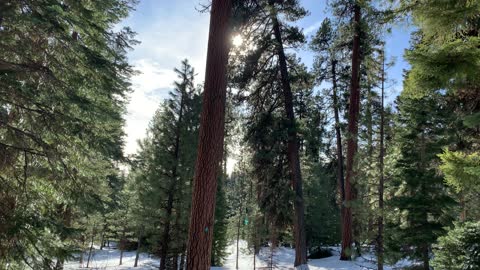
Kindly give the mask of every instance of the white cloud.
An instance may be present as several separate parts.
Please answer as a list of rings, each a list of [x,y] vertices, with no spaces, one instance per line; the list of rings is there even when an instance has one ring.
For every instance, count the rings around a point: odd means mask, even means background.
[[[146,59],[142,59],[132,63],[140,73],[131,79],[133,91],[130,95],[130,101],[127,107],[126,123],[125,130],[127,137],[125,150],[127,154],[135,153],[137,146],[137,140],[145,136],[145,131],[151,118],[158,107],[161,101],[166,95],[176,77],[175,73],[170,69],[164,69],[157,63]]]
[[[145,3],[138,11],[134,11],[131,15],[123,24],[131,26],[138,34],[136,39],[142,42],[129,55],[130,62],[139,73],[131,79],[133,91],[130,95],[127,110],[125,132],[127,137],[125,150],[126,154],[134,154],[138,149],[137,140],[144,138],[149,122],[162,100],[168,96],[168,91],[172,89],[173,81],[177,79],[173,69],[179,66],[181,61],[187,58],[198,74],[196,78],[196,83],[201,83],[204,78],[204,74],[208,33],[208,26],[209,14],[200,14],[194,10],[194,3],[189,13],[179,11],[186,10],[180,8],[167,16],[161,5]],[[150,16],[150,12],[159,14],[158,16]],[[153,11],[149,11],[151,7],[160,9]],[[172,5],[178,4],[174,1],[167,4]]]

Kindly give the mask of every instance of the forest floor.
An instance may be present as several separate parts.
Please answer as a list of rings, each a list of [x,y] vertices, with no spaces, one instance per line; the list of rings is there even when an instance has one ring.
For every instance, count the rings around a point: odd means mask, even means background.
[[[120,251],[114,248],[106,248],[103,250],[95,249],[90,264],[90,269],[119,270],[137,270],[158,269],[159,265],[159,259],[153,256],[145,253],[140,253],[139,266],[135,268],[133,266],[135,258],[135,251],[124,252],[123,261],[123,265],[119,266]],[[332,246],[333,256],[326,258],[309,260],[309,264],[310,270],[331,270],[335,269],[342,270],[363,270],[376,269],[375,260],[374,255],[366,254],[362,257],[358,258],[354,261],[339,261],[339,255],[338,248]],[[273,260],[274,269],[287,270],[293,269],[294,254],[294,250],[290,248],[280,247],[274,253]],[[253,256],[246,249],[245,242],[242,241],[240,246],[239,263],[239,269],[253,269]],[[236,261],[236,245],[233,244],[228,247],[229,256],[227,258],[223,267],[212,267],[212,270],[222,270],[235,269]],[[267,269],[270,261],[270,248],[263,248],[256,257],[256,269]],[[411,262],[406,261],[402,261],[393,266],[386,266],[384,270],[392,270],[401,269],[406,266],[411,265]],[[77,261],[70,262],[65,265],[65,269],[72,270],[83,269]],[[85,262],[84,265],[85,268],[88,254],[84,257]]]

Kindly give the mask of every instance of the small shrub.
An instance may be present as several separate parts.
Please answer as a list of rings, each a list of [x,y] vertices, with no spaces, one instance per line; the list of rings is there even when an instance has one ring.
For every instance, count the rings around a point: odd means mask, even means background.
[[[431,265],[437,270],[476,270],[480,269],[480,222],[473,223],[472,221],[464,224],[456,224],[455,228],[448,232],[447,236],[440,237],[434,251],[434,258]]]
[[[318,247],[314,247],[316,248],[313,248],[309,256],[308,255],[308,259],[318,259],[325,258],[329,257],[333,255],[330,249]]]

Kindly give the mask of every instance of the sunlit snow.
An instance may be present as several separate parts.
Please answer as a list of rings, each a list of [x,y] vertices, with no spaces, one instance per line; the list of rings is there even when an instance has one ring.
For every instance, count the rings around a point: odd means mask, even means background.
[[[150,269],[158,269],[159,265],[159,259],[153,256],[141,252],[138,267],[134,268],[135,251],[124,252],[123,265],[119,267],[119,261],[120,251],[114,248],[107,248],[103,250],[95,249],[90,264],[90,269],[100,269],[111,270],[116,269],[120,270],[131,269],[143,270]],[[308,262],[310,270],[331,270],[335,269],[342,270],[364,270],[376,268],[375,257],[369,253],[353,261],[339,261],[339,252],[337,247],[331,247],[334,256],[322,259],[313,259]],[[273,258],[274,269],[282,269],[280,270],[294,269],[293,265],[294,257],[294,250],[290,248],[280,247],[275,250]],[[245,241],[240,241],[239,269],[253,269],[253,256],[248,249]],[[256,257],[256,269],[270,269],[269,265],[271,250],[267,247],[261,249],[260,253]],[[229,255],[223,267],[212,267],[211,270],[220,270],[235,269],[236,261],[236,246],[233,242],[228,248]],[[385,266],[385,270],[401,269],[401,268],[412,264],[407,261],[402,261],[393,266]],[[65,269],[73,270],[74,269],[82,269],[78,261],[74,262],[73,261],[66,264]],[[88,254],[84,254],[84,259],[84,267],[85,267]]]

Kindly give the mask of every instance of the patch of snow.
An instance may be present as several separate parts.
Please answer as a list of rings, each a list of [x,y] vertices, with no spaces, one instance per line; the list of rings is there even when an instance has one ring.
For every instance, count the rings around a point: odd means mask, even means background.
[[[330,247],[334,256],[321,259],[313,259],[308,261],[308,266],[293,268],[294,257],[294,249],[284,247],[280,247],[274,250],[273,258],[271,255],[271,250],[268,246],[260,249],[259,254],[255,256],[255,265],[256,269],[268,269],[269,263],[273,261],[274,269],[289,270],[307,269],[312,270],[367,270],[376,269],[376,259],[374,254],[368,253],[352,261],[339,261],[340,253],[338,247]],[[103,250],[94,249],[90,264],[90,269],[119,270],[143,270],[158,269],[160,260],[156,257],[145,253],[140,253],[138,267],[133,268],[136,251],[124,252],[123,262],[122,266],[119,266],[120,251],[116,249],[107,248]],[[254,257],[252,253],[248,248],[246,241],[241,241],[239,247],[239,269],[253,269],[254,261]],[[224,266],[220,267],[212,267],[211,270],[225,270],[236,269],[236,243],[232,242],[227,248],[229,254],[225,261]],[[392,266],[385,266],[384,270],[395,270],[412,264],[412,262],[407,260],[403,260]],[[80,267],[78,260],[74,262],[68,262],[65,266],[66,270],[86,269]],[[85,267],[88,256],[88,252],[84,256],[84,263],[83,267]]]
[[[295,269],[296,270],[309,270],[309,266],[306,264],[301,264],[303,265],[296,266]]]
[[[138,267],[133,267],[135,259],[136,253],[135,251],[125,251],[123,255],[122,263],[121,267],[119,264],[120,254],[120,250],[117,249],[107,248],[102,249],[104,250],[94,249],[92,253],[92,257],[90,261],[89,269],[122,270],[132,269],[142,270],[159,269],[159,260],[151,255],[144,253],[140,253],[138,263]],[[88,252],[84,252],[84,261],[83,266],[80,265],[79,260],[73,261],[66,263],[64,269],[69,270],[86,269],[87,262],[88,256]]]

